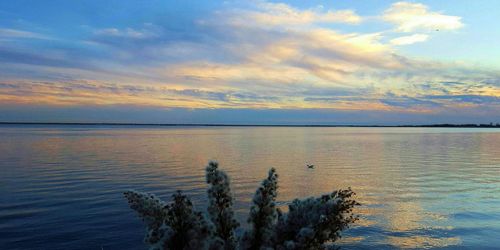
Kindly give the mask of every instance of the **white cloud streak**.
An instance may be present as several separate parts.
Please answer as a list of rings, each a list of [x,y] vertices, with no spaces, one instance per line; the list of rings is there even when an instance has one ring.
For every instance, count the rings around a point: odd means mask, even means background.
[[[406,2],[398,2],[393,4],[390,8],[386,10],[382,16],[382,19],[395,25],[397,31],[404,32],[427,31],[428,32],[438,30],[456,30],[461,28],[465,25],[461,22],[461,17],[457,16],[446,15],[439,12],[432,12],[425,4]]]
[[[414,34],[412,35],[399,37],[391,40],[390,43],[394,45],[410,45],[415,43],[427,41],[429,37],[429,35],[425,34]]]
[[[231,21],[240,25],[251,25],[286,26],[294,26],[298,25],[302,26],[306,26],[318,23],[334,23],[357,24],[362,23],[362,17],[358,15],[352,10],[324,10],[322,6],[312,9],[300,10],[283,3],[277,3],[261,2],[256,5],[256,10],[236,10]]]
[[[38,33],[23,30],[13,29],[0,28],[0,38],[8,38],[6,39],[12,38],[31,39],[49,39],[49,37],[45,35]]]

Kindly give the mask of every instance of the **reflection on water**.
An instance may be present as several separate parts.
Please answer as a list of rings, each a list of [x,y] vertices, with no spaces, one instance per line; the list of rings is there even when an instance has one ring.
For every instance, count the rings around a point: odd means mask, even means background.
[[[237,216],[244,224],[252,194],[271,166],[277,168],[280,177],[279,202],[284,206],[294,198],[317,195],[350,185],[363,205],[356,211],[362,218],[355,227],[347,231],[342,243],[345,249],[360,248],[370,249],[415,248],[494,248],[500,244],[500,129],[422,128],[230,128],[85,127],[71,126],[0,126],[0,136],[0,245],[2,249],[110,249],[140,249],[145,247],[142,242],[143,226],[121,196],[121,192],[131,188],[155,193],[166,199],[177,189],[185,190],[200,208],[205,205],[204,167],[209,159],[216,159],[232,178],[232,188],[237,200],[236,204]],[[306,162],[316,164],[315,170],[305,167]]]

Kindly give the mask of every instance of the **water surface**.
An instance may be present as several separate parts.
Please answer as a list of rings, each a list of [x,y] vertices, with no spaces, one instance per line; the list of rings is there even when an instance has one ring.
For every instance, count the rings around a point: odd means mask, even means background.
[[[500,130],[491,128],[333,128],[269,127],[190,127],[186,128],[102,126],[56,126],[0,125],[0,249],[145,249],[143,242],[144,227],[121,195],[123,191],[130,189],[152,192],[167,200],[175,190],[181,189],[191,196],[198,208],[203,209],[206,203],[206,185],[204,179],[204,167],[209,159],[216,159],[231,177],[238,219],[245,223],[252,195],[270,167],[276,167],[279,175],[279,203],[284,206],[295,197],[316,196],[339,188],[352,187],[362,205],[356,212],[362,216],[359,224],[344,233],[343,249],[395,249],[399,248],[494,249],[500,245]],[[312,170],[305,167],[305,163],[313,163],[317,167]]]

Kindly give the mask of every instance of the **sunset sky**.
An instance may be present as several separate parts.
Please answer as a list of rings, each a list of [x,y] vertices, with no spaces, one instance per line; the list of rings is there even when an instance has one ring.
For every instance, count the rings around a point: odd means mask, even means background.
[[[275,124],[405,124],[500,122],[500,1],[466,0],[414,1],[403,2],[375,0],[343,1],[165,1],[104,1],[100,0],[72,1],[63,0],[37,1],[0,1],[0,121],[65,122],[202,123]]]

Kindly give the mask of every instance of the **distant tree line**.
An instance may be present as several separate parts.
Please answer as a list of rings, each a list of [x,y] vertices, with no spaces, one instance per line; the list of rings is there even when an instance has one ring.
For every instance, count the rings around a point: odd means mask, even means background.
[[[415,127],[500,127],[500,123],[492,124],[494,123],[491,123],[487,124],[439,124],[423,125],[419,125]]]
[[[267,178],[263,180],[260,186],[255,193],[247,221],[250,228],[238,236],[237,231],[240,225],[235,218],[233,207],[233,199],[230,187],[229,178],[224,171],[219,170],[217,162],[210,162],[206,168],[206,180],[208,184],[208,203],[207,214],[196,211],[190,199],[179,191],[174,194],[170,203],[165,203],[154,195],[135,191],[128,191],[124,193],[131,208],[136,211],[146,224],[147,230],[144,241],[153,249],[222,249],[226,250],[239,249],[245,250],[264,249],[331,249],[336,247],[332,244],[341,237],[341,231],[347,228],[359,218],[353,214],[353,208],[360,204],[353,199],[355,193],[350,189],[341,189],[320,197],[312,197],[300,200],[296,199],[288,205],[288,212],[282,212],[276,205],[276,201],[278,185],[278,176],[274,168],[269,170]]]

